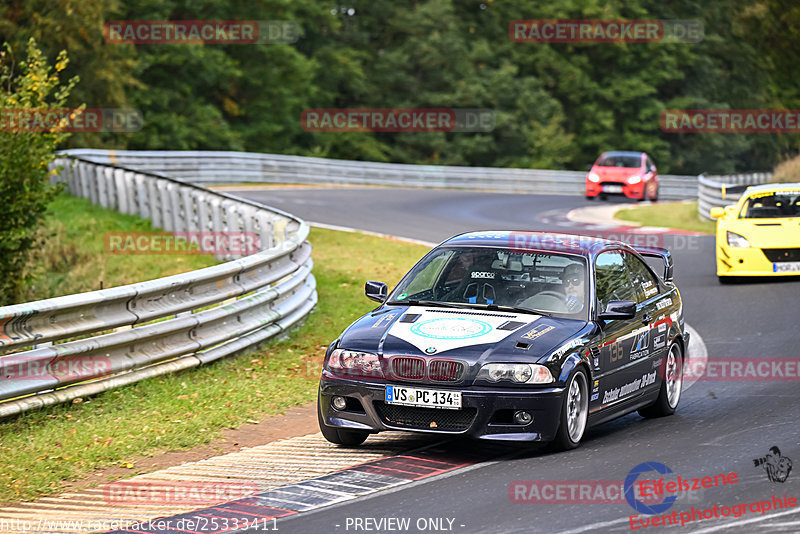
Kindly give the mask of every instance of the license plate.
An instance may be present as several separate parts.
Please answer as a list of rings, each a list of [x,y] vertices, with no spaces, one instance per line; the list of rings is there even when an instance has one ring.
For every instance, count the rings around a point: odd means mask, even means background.
[[[800,272],[800,262],[782,262],[780,263],[773,263],[773,272]]]
[[[461,405],[462,397],[460,392],[424,389],[412,387],[387,385],[385,391],[385,402],[391,404],[446,409],[461,409]]]
[[[603,192],[614,193],[621,193],[623,189],[621,185],[604,185],[603,188]]]

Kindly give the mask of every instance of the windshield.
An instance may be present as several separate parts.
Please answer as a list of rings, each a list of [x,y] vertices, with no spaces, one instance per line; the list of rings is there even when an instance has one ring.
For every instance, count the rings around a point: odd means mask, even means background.
[[[635,155],[609,154],[605,154],[599,158],[596,165],[604,167],[614,167],[637,168],[641,167],[641,155]]]
[[[428,303],[455,304],[467,307],[511,307],[530,312],[588,320],[586,262],[581,256],[537,253],[515,253],[506,249],[482,247],[443,247],[434,250],[421,260],[396,287],[389,299],[390,302],[424,301]]]
[[[745,201],[742,212],[742,218],[753,218],[757,219],[764,218],[800,217],[800,191],[781,191],[777,192],[768,192],[755,194],[748,197]]]

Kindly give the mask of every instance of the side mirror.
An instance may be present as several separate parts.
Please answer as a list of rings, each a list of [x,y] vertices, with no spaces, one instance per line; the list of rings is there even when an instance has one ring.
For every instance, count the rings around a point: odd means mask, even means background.
[[[591,171],[591,170],[593,166],[593,164],[590,164],[586,166],[586,172]]]
[[[388,287],[386,283],[377,281],[367,281],[365,284],[365,295],[370,299],[381,303],[385,302],[388,295]]]
[[[636,303],[628,300],[611,300],[607,305],[606,310],[598,315],[598,319],[604,320],[619,319],[632,319],[636,314]]]
[[[710,216],[713,218],[719,218],[724,216],[725,212],[724,208],[720,207],[712,207],[710,210]]]

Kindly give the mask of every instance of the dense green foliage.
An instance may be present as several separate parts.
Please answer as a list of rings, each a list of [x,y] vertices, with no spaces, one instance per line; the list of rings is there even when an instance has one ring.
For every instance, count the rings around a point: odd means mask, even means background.
[[[0,7],[0,38],[19,48],[32,35],[53,55],[65,48],[71,56],[70,74],[80,74],[82,82],[74,93],[74,103],[87,102],[89,107],[135,107],[144,114],[144,129],[130,134],[76,134],[69,145],[138,149],[228,149],[395,162],[582,169],[605,149],[639,149],[651,152],[661,172],[684,173],[766,170],[799,150],[797,134],[668,134],[659,129],[659,115],[664,109],[733,108],[800,108],[800,93],[795,67],[799,54],[800,9],[789,0],[731,0],[724,2],[641,0],[565,0],[561,2],[468,0],[395,1],[391,0],[352,0],[346,4],[314,0],[125,0],[10,0]],[[327,107],[433,107],[488,108],[497,111],[496,129],[490,133],[315,133],[302,130],[299,116],[304,109]],[[300,24],[304,35],[292,45],[141,45],[105,43],[102,33],[104,20],[194,19],[293,20]],[[523,44],[510,41],[507,27],[513,19],[698,19],[705,25],[705,38],[697,44]]]
[[[56,189],[50,185],[48,165],[54,157],[55,147],[69,136],[65,133],[42,133],[26,131],[14,126],[13,120],[5,119],[6,126],[0,129],[0,250],[0,305],[17,302],[22,293],[27,278],[31,276],[29,265],[29,252],[36,242],[39,225]],[[76,77],[65,83],[60,82],[59,75],[67,66],[66,54],[62,51],[56,58],[54,67],[50,66],[34,41],[30,40],[27,44],[23,61],[17,60],[11,52],[3,51],[0,57],[0,110],[16,113],[20,110],[47,108],[62,108],[77,80]]]

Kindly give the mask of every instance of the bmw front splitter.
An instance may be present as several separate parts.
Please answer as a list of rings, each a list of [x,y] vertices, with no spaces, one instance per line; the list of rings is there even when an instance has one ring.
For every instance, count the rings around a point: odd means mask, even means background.
[[[538,389],[500,388],[477,386],[459,387],[401,382],[386,382],[340,379],[325,372],[320,384],[320,410],[324,423],[328,426],[353,430],[363,430],[375,433],[382,431],[396,430],[449,435],[461,435],[478,439],[513,441],[548,441],[553,440],[558,429],[560,412],[562,408],[564,389],[555,387]],[[462,409],[428,408],[386,403],[386,385],[411,386],[426,389],[458,391],[462,394]],[[514,414],[520,411],[527,412],[532,418],[528,424],[515,423]],[[332,399],[337,396],[345,399],[345,408],[338,411],[332,404]]]

